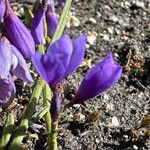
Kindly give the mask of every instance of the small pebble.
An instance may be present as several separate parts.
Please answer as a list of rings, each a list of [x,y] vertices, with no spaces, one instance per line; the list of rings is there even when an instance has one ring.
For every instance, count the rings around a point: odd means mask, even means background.
[[[104,33],[103,38],[105,41],[110,41],[109,36],[106,34],[105,35]]]
[[[110,27],[107,29],[108,33],[113,34],[113,29],[114,28]]]
[[[106,106],[106,110],[112,110],[110,111],[114,110],[114,105],[111,103],[107,103]]]
[[[134,2],[135,5],[141,8],[144,8],[145,7],[144,2],[140,1],[135,0],[137,1]]]
[[[119,19],[115,16],[113,15],[114,16],[110,16],[110,20],[114,22],[118,22]]]
[[[75,16],[71,16],[71,21],[74,26],[77,27],[80,25],[80,20]]]
[[[98,22],[93,18],[90,18],[89,21],[95,24]]]
[[[109,96],[107,94],[103,94],[103,98],[106,100],[109,100]]]
[[[112,121],[111,126],[116,127],[120,126],[119,125],[119,122],[117,117],[115,115],[112,119]]]
[[[85,120],[85,115],[81,114],[79,114],[80,120]]]
[[[89,32],[87,38],[87,42],[91,45],[93,45],[96,40],[97,36],[97,33],[95,32]]]
[[[133,145],[133,148],[136,150],[139,148],[135,145]]]

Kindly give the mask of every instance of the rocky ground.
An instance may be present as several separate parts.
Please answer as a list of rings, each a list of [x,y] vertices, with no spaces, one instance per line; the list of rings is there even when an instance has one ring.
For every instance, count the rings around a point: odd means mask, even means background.
[[[65,94],[65,101],[69,101],[74,94],[87,70],[106,55],[110,51],[112,52],[116,61],[123,66],[124,70],[122,77],[117,84],[107,91],[82,105],[76,105],[72,108],[66,110],[61,116],[59,126],[61,129],[58,135],[58,144],[60,150],[150,150],[150,142],[147,134],[149,121],[145,128],[134,130],[133,129],[140,125],[141,120],[146,116],[150,115],[150,0],[126,0],[121,1],[117,0],[74,0],[70,13],[71,19],[68,24],[65,32],[69,33],[73,38],[81,33],[86,33],[87,37],[86,52],[85,59],[77,72],[70,76],[64,81],[63,85],[70,88]],[[43,125],[43,121],[41,120],[35,122],[36,124],[41,125],[41,129],[36,132],[30,129],[27,137],[23,142],[29,147],[26,149],[45,149],[46,139],[45,131]],[[17,11],[20,11],[19,14],[23,15],[22,5],[22,1],[18,1],[21,4],[15,3],[13,5]],[[31,91],[30,87],[26,86],[23,90],[30,95]],[[29,5],[32,5],[32,2],[25,2]],[[19,104],[23,109],[23,103],[21,102]],[[61,8],[57,8],[58,14]],[[24,103],[28,102],[28,100],[24,99]],[[18,117],[22,114],[17,114]]]

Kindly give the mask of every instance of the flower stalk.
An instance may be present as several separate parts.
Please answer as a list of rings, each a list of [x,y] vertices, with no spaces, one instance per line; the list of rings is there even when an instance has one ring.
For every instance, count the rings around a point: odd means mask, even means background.
[[[51,135],[50,137],[51,133],[51,118],[50,111],[47,111],[47,112],[44,116],[46,128],[46,130],[48,141],[48,147],[50,150],[51,144]],[[43,101],[44,107],[48,107],[50,110],[50,102],[49,104],[51,97],[51,92],[49,86],[46,84],[45,83],[43,90]]]
[[[19,127],[16,132],[15,137],[11,144],[9,148],[9,150],[19,150],[20,147],[23,139],[25,135],[25,133],[28,129],[31,123],[33,115],[34,115],[36,110],[34,109],[37,107],[35,107],[39,98],[45,83],[42,79],[39,78],[37,81],[37,82],[33,91],[33,93],[31,97],[30,101],[27,106],[23,116]]]
[[[11,114],[10,113],[7,117],[4,129],[3,130],[2,136],[0,142],[0,150],[4,150],[9,141],[12,134],[14,123],[14,116]]]
[[[49,150],[58,150],[57,141],[57,133],[58,129],[57,131],[58,127],[58,122],[52,122],[51,124],[51,128],[50,141],[50,145]]]
[[[73,0],[66,0],[65,3],[62,13],[60,17],[58,25],[54,34],[52,38],[51,43],[52,43],[58,39],[59,39],[62,34],[67,23],[69,19],[69,16],[68,16],[72,1]]]

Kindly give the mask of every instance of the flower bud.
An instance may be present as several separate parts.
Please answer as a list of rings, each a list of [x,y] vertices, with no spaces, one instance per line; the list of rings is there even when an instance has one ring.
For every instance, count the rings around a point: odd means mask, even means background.
[[[60,98],[59,98],[58,94],[54,93],[51,103],[50,111],[52,120],[53,120],[53,122],[57,121],[59,114],[61,106]]]
[[[100,94],[112,86],[116,81],[120,79],[122,72],[122,67],[116,64],[115,63],[114,61],[111,53],[109,53],[102,61],[98,63],[91,69],[88,72],[81,83],[81,84],[76,94],[74,99],[68,104],[67,103],[67,107],[70,106],[72,106],[74,104],[78,104],[82,103],[87,100],[94,97],[99,94]]]
[[[5,0],[0,0],[0,23],[3,18],[6,8],[6,4]]]
[[[44,36],[44,25],[45,11],[46,11],[44,7],[39,4],[39,6],[35,13],[34,17],[32,21],[31,29],[31,33],[33,37],[36,44],[41,44],[45,43]]]
[[[46,18],[47,26],[48,36],[50,36],[51,37],[54,33],[58,24],[58,20],[56,16],[54,6],[54,2],[52,2],[48,4],[48,8],[46,12]]]

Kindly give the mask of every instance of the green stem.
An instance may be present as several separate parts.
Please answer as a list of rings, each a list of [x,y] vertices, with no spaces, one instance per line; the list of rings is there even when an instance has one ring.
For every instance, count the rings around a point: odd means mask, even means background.
[[[71,6],[72,0],[66,0],[63,10],[60,17],[58,25],[54,34],[52,38],[51,43],[52,43],[58,39],[59,39],[63,32],[66,25],[68,21],[68,16],[69,18],[68,14]]]
[[[58,122],[52,122],[51,124],[51,128],[50,141],[50,145],[49,150],[58,150],[57,141],[57,133],[58,129],[57,131],[58,126]]]
[[[39,79],[38,79],[34,89],[29,103],[28,104],[24,114],[22,118],[22,120],[19,127],[16,132],[15,137],[11,144],[9,148],[9,150],[18,150],[20,147],[23,139],[25,135],[25,133],[28,129],[32,119],[32,117],[34,114],[36,110],[35,107],[42,91],[43,87],[45,83],[43,80]]]
[[[49,110],[44,116],[45,120],[46,127],[46,131],[48,138],[48,149],[51,150],[50,148],[51,146],[51,136],[50,138],[51,130],[51,117],[50,112]],[[49,107],[49,109],[50,111],[50,102],[49,104],[51,97],[51,92],[49,87],[46,83],[43,89],[43,100],[44,106]]]
[[[0,142],[0,150],[4,150],[5,147],[8,143],[12,134],[12,132],[14,124],[14,116],[11,114],[10,113],[7,117],[5,125],[3,131],[2,136]]]

